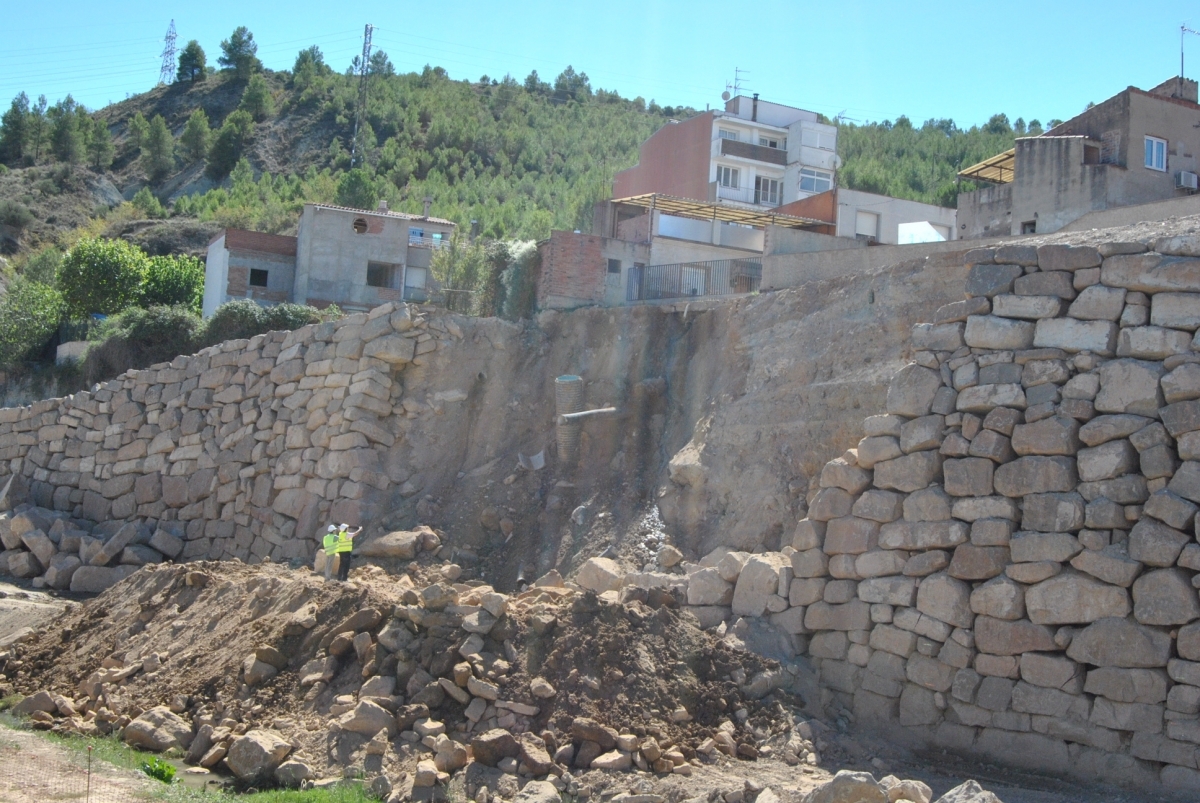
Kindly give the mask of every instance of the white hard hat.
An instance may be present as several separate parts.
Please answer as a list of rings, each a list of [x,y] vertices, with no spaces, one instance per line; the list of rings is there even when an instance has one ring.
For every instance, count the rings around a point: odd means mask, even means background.
[[[349,528],[349,525],[345,523],[341,523],[343,524],[339,525],[339,529],[345,530]]]
[[[327,531],[331,533],[336,531],[337,529],[338,528],[331,524],[331,525],[328,526]]]

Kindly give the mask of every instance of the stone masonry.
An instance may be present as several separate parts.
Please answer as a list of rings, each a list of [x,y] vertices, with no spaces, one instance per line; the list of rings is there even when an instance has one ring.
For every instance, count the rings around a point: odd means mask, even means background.
[[[395,421],[410,414],[399,377],[446,341],[462,337],[451,317],[429,319],[414,307],[390,303],[340,320],[229,342],[143,370],[130,371],[89,391],[24,407],[0,409],[0,478],[13,475],[31,501],[0,517],[0,570],[59,588],[99,591],[143,564],[170,559],[310,560],[319,546],[320,529],[329,519],[359,524],[380,491],[413,494],[384,470],[384,456],[397,439]]]
[[[687,600],[703,621],[744,629],[737,617],[762,617],[790,635],[795,651],[807,653],[818,673],[822,708],[832,716],[901,736],[907,743],[967,753],[1025,769],[1200,791],[1200,520],[1200,236],[1182,236],[1144,243],[1112,242],[1099,246],[1009,246],[971,251],[966,298],[939,309],[934,321],[913,327],[914,361],[896,373],[888,390],[886,414],[867,417],[859,446],[827,464],[808,496],[808,512],[777,554],[716,553],[687,568]]]

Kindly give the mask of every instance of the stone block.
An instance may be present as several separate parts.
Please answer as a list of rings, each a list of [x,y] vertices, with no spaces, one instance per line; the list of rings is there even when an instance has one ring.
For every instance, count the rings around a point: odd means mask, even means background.
[[[922,550],[950,548],[966,542],[969,537],[969,528],[964,522],[948,520],[948,521],[917,522],[897,521],[880,526],[878,544],[884,549],[909,550]]]
[[[1097,413],[1128,413],[1154,418],[1159,417],[1159,409],[1164,403],[1159,381],[1165,370],[1160,363],[1131,359],[1118,359],[1102,364],[1099,370],[1100,388],[1094,403]]]
[[[1104,618],[1126,616],[1130,611],[1129,593],[1123,588],[1105,583],[1091,576],[1070,569],[1027,589],[1025,596],[1027,615],[1034,624],[1058,625],[1091,623]]]
[[[1034,423],[1015,425],[1012,431],[1011,447],[1017,455],[1075,455],[1080,447],[1080,423],[1064,416],[1053,416]]]
[[[1053,689],[1076,696],[1084,690],[1085,671],[1079,664],[1059,654],[1031,652],[1022,655],[1020,668],[1021,678],[1025,683],[1039,687]],[[1045,713],[1043,710],[1029,713]]]
[[[908,558],[907,552],[892,550],[877,550],[858,555],[855,561],[855,570],[857,575],[862,578],[883,577],[902,573]]]
[[[900,457],[903,453],[898,438],[887,435],[866,437],[860,440],[857,449],[859,466],[864,469],[872,469],[876,463]]]
[[[962,323],[919,323],[912,326],[911,341],[914,348],[935,351],[954,351],[963,346],[963,331],[964,327]]]
[[[1024,391],[1020,384],[1014,383],[988,384],[965,388],[959,393],[956,402],[956,408],[959,412],[976,413],[987,413],[999,407],[1011,408],[1023,410],[1027,405]]]
[[[1133,583],[1132,592],[1134,602],[1133,613],[1136,620],[1142,624],[1165,626],[1186,624],[1200,617],[1200,601],[1191,583],[1191,574],[1179,568],[1164,568],[1143,574]]]
[[[1052,651],[1060,649],[1054,640],[1054,630],[1046,626],[1036,624],[1026,619],[1004,620],[984,615],[976,617],[974,630],[976,646],[981,652],[993,655],[1008,656],[1034,651]]]
[[[881,523],[867,519],[847,516],[834,519],[828,522],[823,549],[828,554],[861,554],[876,547]]]
[[[970,597],[970,609],[977,615],[1008,621],[1014,621],[1025,617],[1025,608],[1024,597],[1025,587],[1006,576],[997,576],[987,582],[981,584],[972,591]]]
[[[1089,625],[1074,636],[1066,651],[1068,657],[1078,662],[1100,667],[1146,668],[1167,666],[1171,654],[1172,640],[1166,632],[1150,627],[1146,627],[1128,618],[1106,618]]]
[[[1015,457],[1009,438],[993,430],[983,429],[971,440],[968,452],[969,456],[987,458],[996,463],[1008,462]]]
[[[1126,438],[1146,428],[1153,420],[1143,416],[1125,413],[1098,416],[1085,424],[1079,429],[1079,439],[1089,447],[1095,447],[1119,439]]]
[[[1144,505],[1143,512],[1148,515],[1158,519],[1174,529],[1181,530],[1187,528],[1200,508],[1191,502],[1173,493],[1167,488],[1151,495]]]
[[[1139,465],[1139,459],[1136,451],[1128,440],[1122,439],[1105,442],[1098,446],[1081,449],[1077,456],[1077,465],[1080,481],[1093,482],[1117,477],[1135,471]]]
[[[1102,282],[1107,285],[1152,294],[1160,292],[1200,292],[1200,261],[1162,256],[1158,254],[1149,253],[1143,254],[1114,256],[1106,258],[1102,265]]]
[[[1088,671],[1083,690],[1090,694],[1099,695],[1115,702],[1153,704],[1164,702],[1167,698],[1170,683],[1167,673],[1161,669],[1102,667]]]
[[[854,498],[841,488],[823,488],[816,494],[809,505],[808,518],[814,521],[823,523],[833,519],[849,515],[853,505]]]
[[[943,415],[929,415],[913,419],[902,425],[899,443],[901,450],[906,453],[938,448],[941,443],[945,420]]]
[[[884,654],[888,654],[905,658],[914,652],[916,645],[917,635],[912,632],[895,627],[889,624],[876,624],[871,631],[868,643],[871,649]]]
[[[993,477],[995,466],[992,460],[981,457],[969,457],[967,458],[946,460],[943,464],[946,494],[957,497],[970,496],[979,497],[990,496],[993,491]]]
[[[1038,493],[1065,492],[1074,490],[1078,480],[1074,458],[1058,456],[1024,456],[1010,463],[997,467],[994,476],[994,484],[997,492],[1005,496],[1015,497]]]
[[[1166,567],[1174,565],[1184,546],[1191,540],[1188,535],[1148,518],[1144,518],[1133,527],[1128,539],[1128,552],[1131,559],[1156,567]]]
[[[1009,560],[1009,548],[1005,546],[976,546],[972,544],[962,544],[957,547],[947,570],[948,575],[959,579],[972,581],[989,579],[1002,574]]]
[[[1018,295],[1031,296],[1052,296],[1068,300],[1074,299],[1076,295],[1073,278],[1069,273],[1054,271],[1038,271],[1018,278],[1014,281],[1013,292]]]
[[[839,605],[832,605],[823,601],[814,603],[807,608],[805,616],[805,626],[812,631],[836,630],[841,631],[865,631],[871,629],[870,612],[870,605],[860,600],[853,600]]]
[[[1165,400],[1168,404],[1200,398],[1200,363],[1184,363],[1162,377],[1161,384]]]
[[[971,587],[966,583],[947,574],[937,573],[924,578],[917,591],[917,610],[949,625],[970,629],[974,619],[970,606]]]
[[[919,490],[928,486],[940,476],[943,457],[934,451],[923,451],[875,464],[874,471],[874,485],[879,488],[908,492]]]
[[[1114,354],[1118,338],[1118,326],[1112,322],[1099,320],[1081,320],[1073,318],[1048,318],[1037,321],[1032,345],[1037,348],[1058,348],[1071,353],[1087,351],[1106,356]]]
[[[738,577],[732,600],[732,607],[734,615],[762,616],[765,612],[770,597],[775,595],[778,589],[781,569],[790,562],[788,557],[774,552],[761,555],[753,555],[744,565]]]
[[[921,552],[909,558],[905,565],[903,572],[906,576],[923,577],[945,569],[949,565],[950,555],[942,550],[931,550],[925,552]]]
[[[951,498],[938,486],[932,486],[915,492],[905,498],[902,505],[903,517],[907,522],[945,521],[951,519]]]
[[[855,465],[852,465],[843,458],[838,458],[828,462],[823,468],[819,481],[821,487],[826,488],[834,487],[843,489],[852,495],[859,493],[871,485],[871,473]]]
[[[905,497],[900,494],[883,490],[872,489],[865,492],[854,502],[851,512],[854,516],[882,523],[892,522],[901,516]]]
[[[952,303],[942,306],[935,312],[933,320],[934,324],[942,324],[958,322],[964,322],[969,315],[986,315],[990,310],[990,303],[987,298],[975,297]]]
[[[1200,294],[1190,293],[1163,292],[1152,295],[1150,321],[1153,325],[1195,332],[1200,326]]]
[[[1107,287],[1101,284],[1095,284],[1082,290],[1070,306],[1067,313],[1070,317],[1085,320],[1118,321],[1123,310],[1127,291],[1121,288]]]
[[[1014,500],[999,496],[976,498],[958,498],[954,500],[952,507],[952,514],[954,518],[970,522],[986,518],[1002,518],[1014,521],[1020,518],[1020,513],[1017,504]]]
[[[1153,360],[1161,360],[1173,355],[1188,353],[1192,338],[1187,332],[1155,326],[1142,326],[1121,328],[1118,339],[1116,354],[1121,357],[1129,357]]]
[[[905,366],[893,378],[889,385],[886,404],[888,413],[913,418],[929,415],[936,391],[942,386],[940,375],[936,372],[913,363]]]
[[[1100,253],[1096,248],[1089,246],[1075,246],[1054,244],[1038,246],[1037,250],[1039,267],[1043,271],[1073,271],[1100,266],[1102,262]]]
[[[1064,532],[1077,531],[1084,525],[1085,513],[1085,504],[1083,498],[1077,493],[1034,494],[1024,498],[1024,508],[1021,523],[1022,530],[1046,532]]]
[[[1125,588],[1130,587],[1142,569],[1141,563],[1129,557],[1126,543],[1117,543],[1098,550],[1086,549],[1070,560],[1071,566],[1104,582]]]
[[[1022,269],[1016,265],[974,264],[969,270],[965,291],[968,296],[991,298],[1002,293],[1011,292],[1015,280],[1023,274]]]
[[[992,316],[1017,319],[1032,320],[1055,317],[1060,314],[1063,307],[1063,299],[1057,296],[1049,295],[1014,295],[1005,294],[995,296],[992,300]]]
[[[987,518],[983,519],[977,519],[971,524],[970,543],[980,547],[1007,546],[1011,539],[1015,526],[1011,520],[1000,518]]]

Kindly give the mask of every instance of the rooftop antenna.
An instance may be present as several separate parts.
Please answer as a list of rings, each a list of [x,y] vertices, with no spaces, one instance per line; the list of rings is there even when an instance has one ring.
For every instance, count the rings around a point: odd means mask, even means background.
[[[1180,29],[1181,40],[1180,63],[1180,78],[1183,79],[1185,75],[1184,70],[1184,44],[1185,34],[1200,35],[1200,32],[1191,29],[1184,24],[1181,24]]]
[[[722,100],[727,100],[731,97],[735,97],[742,94],[746,89],[743,83],[743,78],[750,71],[735,67],[735,77],[733,82],[726,82],[726,88],[722,95]]]
[[[373,24],[367,23],[364,28],[363,47],[359,69],[360,76],[355,114],[355,123],[352,143],[350,164],[352,168],[361,162],[360,151],[365,151],[365,147],[360,142],[360,132],[366,112],[369,64],[372,42]]]
[[[176,57],[176,32],[174,20],[172,18],[164,40],[165,44],[162,54],[162,62],[158,84],[170,84],[174,82],[176,71],[175,61]]]

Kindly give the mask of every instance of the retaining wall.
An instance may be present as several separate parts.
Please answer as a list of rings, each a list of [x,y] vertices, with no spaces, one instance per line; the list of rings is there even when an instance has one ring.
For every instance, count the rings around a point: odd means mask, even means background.
[[[1196,542],[1200,481],[1200,335],[1200,236],[1179,236],[1148,243],[1109,242],[1096,247],[1010,245],[969,251],[966,298],[939,309],[934,321],[913,328],[914,361],[897,372],[888,389],[886,414],[867,417],[861,443],[824,467],[804,518],[778,554],[714,554],[690,571],[687,600],[703,618],[719,622],[727,604],[733,616],[766,617],[806,651],[818,672],[824,711],[907,742],[983,757],[1014,767],[1124,783],[1200,791],[1200,545]]]

